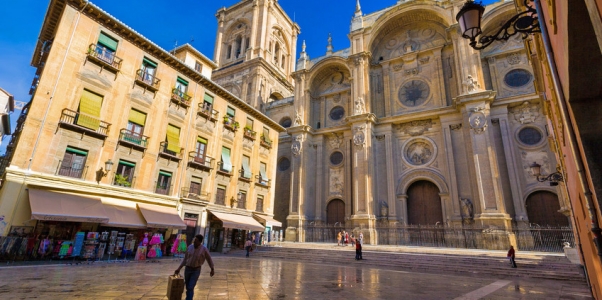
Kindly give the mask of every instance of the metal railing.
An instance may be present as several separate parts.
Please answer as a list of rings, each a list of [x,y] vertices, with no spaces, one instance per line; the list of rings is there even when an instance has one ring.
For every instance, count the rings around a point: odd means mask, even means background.
[[[373,229],[376,233],[377,243],[381,245],[395,245],[454,248],[499,250],[507,250],[510,245],[510,234],[514,234],[517,242],[517,249],[526,251],[563,252],[564,245],[575,246],[572,228],[568,227],[531,227],[513,228],[508,231],[489,227],[465,226],[452,227],[448,226],[422,225],[407,225],[380,223]],[[336,242],[337,233],[343,230],[359,236],[356,228],[339,223],[335,224],[318,224],[311,222],[303,226],[306,242],[322,242],[331,243]]]
[[[165,141],[160,143],[160,150],[159,148],[160,154],[167,155],[169,156],[180,160],[182,157],[182,153],[183,149],[181,147],[179,152],[175,152],[170,150],[168,150],[168,142]]]
[[[199,166],[202,167],[210,169],[212,168],[212,164],[213,158],[208,156],[199,156],[197,152],[196,151],[193,151],[189,152],[189,163],[191,163]]]
[[[56,172],[55,173],[56,175],[70,177],[80,179],[84,178],[87,172],[88,168],[88,166],[82,166],[84,165],[78,166],[72,166],[74,165],[66,166],[62,166],[62,160],[59,160]]]
[[[272,147],[272,141],[265,137],[266,136],[262,134],[260,138],[260,145],[268,149]]]
[[[65,108],[62,111],[61,117],[59,121],[61,123],[72,125],[74,125],[88,131],[94,132],[104,136],[108,135],[109,128],[111,124],[103,121],[96,117],[85,114]],[[98,127],[97,129],[89,128],[79,124],[97,125]]]
[[[243,167],[242,169],[241,167],[239,170],[239,179],[240,179],[244,181],[250,182],[252,180],[253,176],[253,174],[251,173],[249,173],[249,177],[245,176]]]
[[[160,80],[161,79],[156,78],[155,75],[148,72],[142,69],[139,69],[136,73],[136,80],[143,83],[152,88],[156,90],[157,89],[159,88]]]
[[[165,186],[156,185],[155,192],[155,193],[165,195],[170,195],[170,191],[172,186],[173,185]]]
[[[218,169],[218,173],[219,172],[226,175],[231,176],[235,168],[236,167],[232,165],[231,168],[231,170],[229,171],[223,168],[223,161],[221,161],[217,163],[219,167]]]
[[[181,191],[181,196],[184,198],[192,199],[197,200],[208,200],[210,196],[210,193],[200,191],[200,187],[198,188],[187,187],[183,187]]]
[[[204,102],[200,104],[199,103],[199,107],[198,114],[205,117],[206,118],[216,119],[218,115],[218,111],[213,109],[211,104],[207,103],[208,102]]]
[[[146,148],[147,146],[148,141],[148,137],[124,128],[120,130],[119,140],[124,141],[128,143],[134,144]]]
[[[100,47],[95,44],[90,44],[88,51],[88,56],[94,58],[99,61],[100,61],[113,68],[119,70],[121,66],[122,60],[121,58],[117,57],[113,51],[104,47]]]
[[[246,138],[251,140],[255,140],[256,132],[250,129],[246,128],[244,128],[243,135]]]
[[[260,175],[257,175],[255,176],[256,180],[256,184],[268,187],[270,186],[271,179],[264,178]]]
[[[176,88],[173,88],[172,91],[171,99],[179,104],[187,107],[190,106],[190,101],[192,97]]]

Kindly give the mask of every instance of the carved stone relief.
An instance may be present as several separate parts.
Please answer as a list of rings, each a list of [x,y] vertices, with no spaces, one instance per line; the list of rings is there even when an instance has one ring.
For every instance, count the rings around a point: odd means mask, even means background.
[[[300,136],[295,137],[293,142],[292,143],[291,148],[291,152],[296,156],[300,155],[302,151],[302,148],[303,136],[299,135]]]
[[[417,166],[424,165],[432,161],[434,154],[434,146],[430,141],[426,139],[419,138],[409,141],[405,146],[403,152],[404,157],[407,162],[412,165]]]
[[[355,115],[365,114],[365,105],[364,101],[362,97],[358,97],[355,102]]]
[[[539,110],[539,106],[535,104],[532,104],[526,101],[521,105],[511,108],[511,112],[514,116],[515,120],[523,124],[527,124],[535,122],[540,115]]]
[[[337,169],[330,169],[330,195],[337,195],[342,196],[343,192],[344,182],[344,172],[343,174],[344,169],[343,168],[339,168]]]
[[[405,123],[403,123],[398,126],[398,130],[402,131],[405,134],[407,134],[411,136],[416,136],[421,135],[428,131],[432,127],[433,123],[432,120],[428,119],[430,120],[425,120],[413,121]]]
[[[353,141],[356,146],[363,147],[365,144],[365,126],[358,126],[354,128],[354,132]]]
[[[471,127],[477,134],[481,133],[485,131],[488,125],[487,122],[488,122],[487,118],[483,112],[482,112],[484,109],[480,107],[476,108],[473,108],[471,113],[469,117],[469,123]]]
[[[342,134],[332,133],[329,139],[329,144],[332,149],[338,149],[343,141],[343,136]]]
[[[517,53],[512,53],[507,56],[507,60],[510,65],[512,65],[519,64],[521,61],[520,55]]]

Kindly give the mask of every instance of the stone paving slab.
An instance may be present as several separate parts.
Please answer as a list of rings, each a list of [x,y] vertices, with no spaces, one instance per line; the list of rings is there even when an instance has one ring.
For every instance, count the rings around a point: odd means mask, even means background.
[[[521,278],[489,278],[439,274],[426,274],[417,272],[375,268],[364,264],[360,264],[351,258],[344,264],[320,264],[249,257],[215,256],[216,276],[209,277],[209,269],[205,265],[195,292],[195,299],[388,299],[479,299],[465,297],[476,294],[481,295],[480,299],[592,299],[585,283],[581,284],[551,280],[536,280]],[[167,277],[177,268],[179,261],[165,260],[158,263],[144,263],[75,265],[45,266],[30,267],[26,266],[0,267],[0,299],[166,299]]]

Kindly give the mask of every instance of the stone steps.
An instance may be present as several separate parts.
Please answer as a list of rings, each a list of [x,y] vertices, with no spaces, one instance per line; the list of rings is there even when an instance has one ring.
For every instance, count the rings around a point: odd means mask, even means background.
[[[363,251],[364,261],[354,261],[355,250],[350,247],[342,247],[338,249],[327,249],[309,245],[306,249],[298,244],[293,247],[259,247],[252,255],[258,257],[267,257],[276,259],[306,261],[314,263],[345,266],[352,264],[366,266],[375,266],[393,268],[397,270],[429,272],[436,273],[447,272],[491,276],[523,277],[585,282],[581,266],[572,264],[566,258],[556,255],[535,255],[525,253],[525,257],[521,256],[517,259],[518,269],[511,268],[506,258],[497,253],[490,253],[486,252],[469,255],[463,254],[403,253],[376,251]],[[233,251],[231,255],[244,255],[245,251]]]

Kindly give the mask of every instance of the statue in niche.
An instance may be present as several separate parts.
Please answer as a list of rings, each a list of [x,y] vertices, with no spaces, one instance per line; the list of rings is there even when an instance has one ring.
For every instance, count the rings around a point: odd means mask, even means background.
[[[466,198],[460,198],[461,210],[461,215],[463,224],[468,225],[473,224],[474,220],[474,211],[473,204],[470,199]]]
[[[355,102],[355,114],[357,115],[364,114],[365,112],[365,103],[362,97],[359,97]]]
[[[478,91],[480,87],[476,78],[473,78],[472,75],[468,75],[466,80],[463,83],[464,86],[466,86],[466,89],[468,93],[472,93]]]
[[[389,211],[388,203],[384,202],[386,201],[381,201],[381,215],[384,219],[388,219]]]

